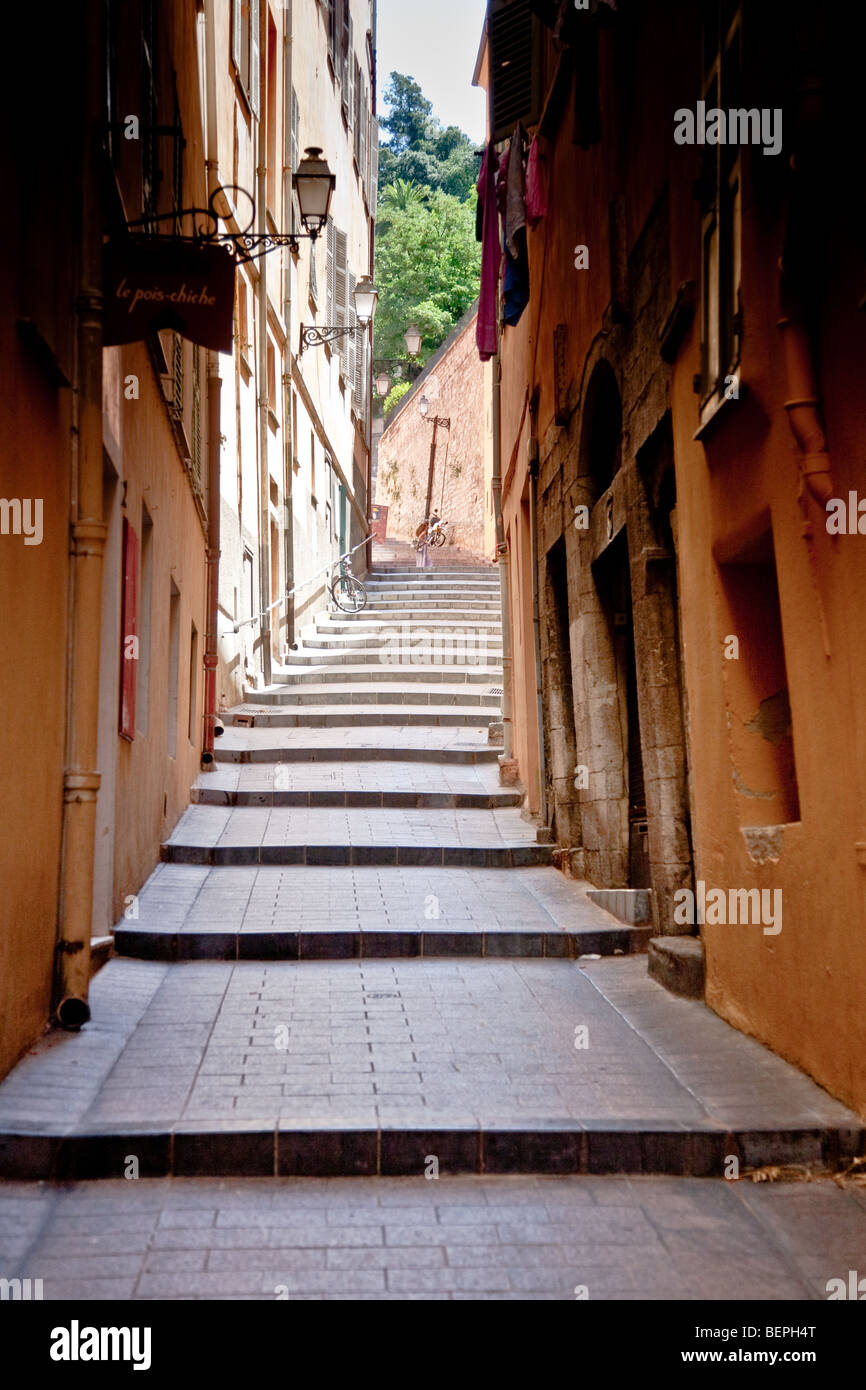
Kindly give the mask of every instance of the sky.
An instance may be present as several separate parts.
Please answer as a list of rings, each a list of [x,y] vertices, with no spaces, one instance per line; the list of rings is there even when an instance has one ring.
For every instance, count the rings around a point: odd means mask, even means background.
[[[390,72],[395,70],[414,78],[433,105],[435,114],[444,125],[457,125],[479,145],[483,143],[485,132],[484,93],[471,85],[486,8],[486,0],[378,0],[378,79],[380,108]]]

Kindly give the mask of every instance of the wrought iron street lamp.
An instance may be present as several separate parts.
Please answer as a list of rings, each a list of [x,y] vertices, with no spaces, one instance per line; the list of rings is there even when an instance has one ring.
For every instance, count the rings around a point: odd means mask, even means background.
[[[417,357],[420,353],[422,340],[422,334],[414,323],[408,327],[404,336],[409,356],[413,358]]]
[[[336,180],[319,147],[309,147],[293,176],[293,186],[297,195],[301,220],[304,227],[314,240],[326,225]]]
[[[381,371],[376,378],[376,387],[378,395],[383,398],[389,394],[390,386],[390,378],[387,372]]]
[[[329,343],[355,332],[358,326],[365,329],[372,321],[379,293],[370,278],[364,278],[356,285],[353,296],[356,323],[334,326],[301,326],[299,357],[305,349]]]

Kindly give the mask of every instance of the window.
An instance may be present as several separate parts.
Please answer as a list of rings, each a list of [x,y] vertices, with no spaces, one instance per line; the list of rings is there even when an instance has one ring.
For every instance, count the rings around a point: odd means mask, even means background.
[[[196,723],[198,684],[198,634],[194,622],[191,626],[189,662],[189,699],[188,722],[188,736],[191,743],[196,744]]]
[[[267,113],[267,205],[273,214],[277,206],[278,188],[279,190],[277,163],[277,33],[275,25],[268,11],[267,40],[267,89],[266,93]]]
[[[175,758],[177,748],[178,699],[180,648],[180,592],[172,579],[170,584],[168,688],[167,723],[167,736],[166,740],[168,756]]]
[[[292,174],[297,170],[300,160],[299,106],[296,90],[292,86],[291,99],[291,150],[290,159]],[[296,211],[296,197],[292,189],[291,203],[292,231],[298,230],[298,221]],[[311,242],[311,259],[313,259],[316,248],[316,242]]]
[[[493,115],[493,139],[497,142],[510,137],[518,121],[529,127],[536,122],[540,113],[541,83],[540,26],[532,11],[530,0],[490,0],[488,26]]]
[[[202,487],[202,411],[201,368],[201,350],[197,345],[193,345],[192,350],[193,365],[192,416],[191,426],[192,440],[192,450],[191,463],[194,487],[200,492]]]
[[[741,161],[739,144],[724,143],[704,146],[699,188],[702,244],[701,254],[702,288],[701,336],[702,346],[700,391],[702,416],[709,417],[725,394],[727,378],[735,374],[740,361],[741,327],[740,249],[741,237]],[[705,8],[703,39],[704,70],[701,94],[707,109],[737,110],[741,105],[741,34],[740,11],[727,0],[709,0]]]
[[[260,0],[232,0],[232,59],[240,85],[253,115],[257,118],[259,114],[260,84],[259,31]]]
[[[341,328],[349,324],[349,301],[348,296],[349,274],[347,260],[347,234],[337,230],[335,240],[334,273],[334,326]],[[347,337],[343,336],[336,341],[343,366],[344,374],[348,348]]]
[[[139,606],[139,655],[136,694],[136,724],[139,734],[147,735],[148,728],[150,681],[151,620],[153,569],[153,523],[146,505],[142,504],[141,519],[140,597]]]
[[[736,638],[736,654],[722,659],[725,687],[727,728],[737,811],[741,826],[776,825],[800,821],[800,812],[792,720],[776,564],[772,534],[769,530],[718,568],[721,585],[721,635],[727,647]]]

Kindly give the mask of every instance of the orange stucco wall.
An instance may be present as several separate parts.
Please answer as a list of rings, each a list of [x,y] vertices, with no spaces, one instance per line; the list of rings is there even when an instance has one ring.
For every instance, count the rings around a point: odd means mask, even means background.
[[[810,1073],[831,1091],[866,1113],[866,662],[866,536],[830,537],[818,502],[798,506],[799,457],[784,405],[790,394],[779,328],[779,262],[787,197],[783,165],[747,148],[743,153],[742,290],[744,317],[740,399],[726,404],[701,441],[693,379],[700,368],[700,312],[695,316],[671,368],[669,396],[676,464],[681,633],[688,710],[695,877],[714,887],[782,890],[783,930],[770,936],[758,925],[704,926],[708,1002],[718,1013]],[[511,545],[515,656],[515,755],[532,799],[538,761],[531,632],[522,558],[521,516],[527,492],[528,411],[520,427],[526,395],[538,390],[537,435],[542,462],[555,444],[553,334],[557,324],[567,324],[567,386],[571,413],[580,409],[587,362],[604,353],[612,291],[609,221],[611,199],[623,198],[627,251],[631,257],[652,210],[666,197],[669,293],[689,279],[700,285],[700,213],[694,194],[699,152],[673,142],[673,111],[699,97],[700,39],[695,5],[649,4],[630,35],[600,34],[602,142],[585,151],[571,141],[573,106],[568,106],[550,146],[551,213],[528,237],[533,293],[520,325],[504,332],[502,354],[504,513]],[[731,630],[722,564],[768,525],[772,528],[800,818],[749,849],[743,829],[766,823],[769,813],[760,795],[750,800],[736,765],[738,739],[729,737],[736,683],[725,669],[724,640]],[[858,310],[866,282],[842,180],[823,209],[830,231],[829,268],[818,332],[819,379],[835,495],[866,497],[866,455],[862,403],[866,316]],[[785,79],[758,5],[744,4],[744,35],[760,104],[777,105]],[[756,683],[772,678],[755,617],[741,634]],[[845,38],[840,28],[828,61],[845,67]],[[589,271],[574,269],[574,245],[589,246]],[[555,56],[549,44],[544,89],[551,79]]]

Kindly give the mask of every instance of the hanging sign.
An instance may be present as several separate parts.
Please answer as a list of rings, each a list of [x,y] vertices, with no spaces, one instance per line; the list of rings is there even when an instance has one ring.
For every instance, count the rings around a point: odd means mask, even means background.
[[[104,310],[104,345],[109,346],[142,340],[153,330],[172,330],[193,342],[226,354],[232,351],[235,262],[229,250],[221,245],[155,239],[110,243],[104,249],[103,272]]]

